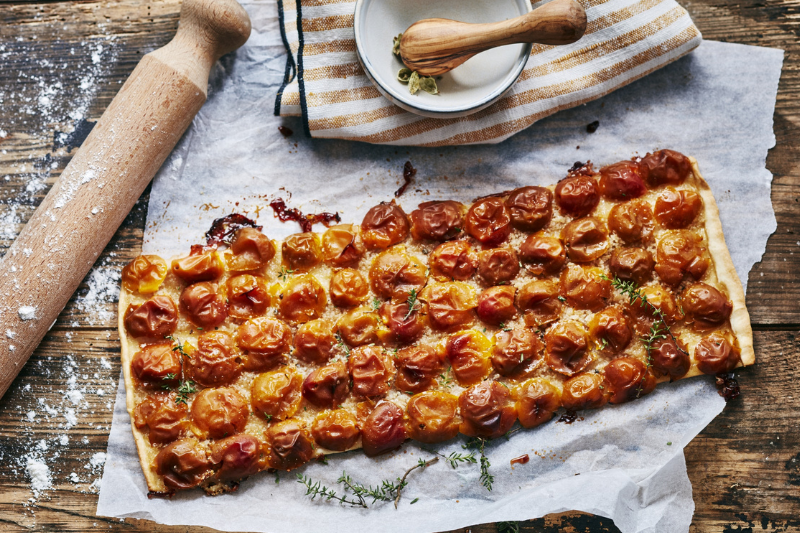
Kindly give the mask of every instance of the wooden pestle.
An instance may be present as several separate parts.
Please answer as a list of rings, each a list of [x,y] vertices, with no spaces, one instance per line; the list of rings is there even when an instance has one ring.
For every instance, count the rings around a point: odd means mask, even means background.
[[[412,24],[403,34],[400,43],[400,53],[403,63],[410,69],[424,76],[433,76],[445,73],[460,65],[476,54],[495,47],[518,43],[535,43],[555,45],[570,44],[580,39],[585,32],[587,24],[586,14],[582,6],[573,0],[554,0],[522,16],[500,22],[475,24],[439,18],[425,19]]]
[[[0,397],[4,394],[90,269],[206,100],[208,79],[212,66],[223,55],[240,47],[249,37],[251,28],[248,13],[234,0],[183,0],[179,28],[174,38],[165,46],[144,56],[113,100],[79,150],[4,256],[0,271]]]

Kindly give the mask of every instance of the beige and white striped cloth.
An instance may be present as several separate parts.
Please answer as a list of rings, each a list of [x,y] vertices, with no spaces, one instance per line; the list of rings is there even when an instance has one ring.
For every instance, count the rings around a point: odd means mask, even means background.
[[[466,117],[446,119],[425,118],[402,110],[383,97],[364,74],[356,56],[353,26],[355,1],[349,0],[279,0],[282,37],[289,53],[284,83],[277,96],[275,113],[284,116],[302,116],[307,133],[313,137],[336,138],[383,144],[433,146],[499,142],[556,111],[576,106],[609,93],[685,55],[700,44],[702,37],[686,11],[673,0],[577,0],[587,9],[588,25],[585,37],[569,46],[534,45],[527,66],[511,90],[500,100],[486,109]]]

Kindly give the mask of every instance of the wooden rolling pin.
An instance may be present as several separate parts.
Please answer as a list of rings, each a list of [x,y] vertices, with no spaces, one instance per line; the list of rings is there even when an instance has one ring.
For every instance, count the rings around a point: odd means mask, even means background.
[[[210,69],[221,56],[238,48],[248,40],[251,28],[248,13],[234,0],[184,0],[181,8],[179,29],[172,41],[162,48],[144,56],[104,113],[82,146],[4,256],[0,270],[0,390],[2,396],[52,325],[98,257],[206,100]]]
[[[500,22],[475,24],[439,18],[425,19],[412,24],[402,35],[400,42],[400,53],[403,63],[410,69],[424,76],[434,76],[443,74],[457,67],[478,53],[500,46],[519,43],[534,43],[556,45],[570,44],[580,39],[585,32],[587,24],[586,13],[582,6],[573,0],[554,0],[522,16]]]

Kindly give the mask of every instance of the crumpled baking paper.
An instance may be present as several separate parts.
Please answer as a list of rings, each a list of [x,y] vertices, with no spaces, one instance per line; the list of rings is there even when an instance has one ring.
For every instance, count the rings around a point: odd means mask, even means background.
[[[478,196],[522,185],[555,183],[575,161],[591,160],[598,166],[661,148],[671,148],[695,156],[719,203],[725,236],[742,282],[759,259],[776,224],[770,200],[771,175],[765,168],[766,151],[775,144],[772,119],[783,54],[778,50],[707,41],[687,57],[600,100],[551,116],[499,145],[425,149],[409,149],[303,138],[300,123],[274,117],[272,106],[285,64],[274,2],[245,3],[253,21],[253,37],[239,52],[222,60],[213,75],[209,100],[155,180],[151,194],[143,251],[170,257],[201,241],[212,220],[235,211],[256,218],[270,237],[280,238],[300,230],[295,223],[279,223],[266,203],[277,196],[305,212],[338,211],[344,222],[359,222],[368,208],[391,197],[402,181],[402,164],[408,160],[418,169],[415,181],[398,201],[408,211],[426,199],[454,199],[468,202]],[[133,442],[120,379],[97,515],[143,518],[166,524],[203,525],[226,531],[244,530],[280,533],[307,530],[323,533],[359,531],[425,533],[496,521],[523,520],[574,509],[612,518],[622,532],[688,531],[694,508],[682,448],[724,408],[710,377],[700,377],[659,386],[653,394],[632,403],[580,414],[585,418],[569,425],[555,422],[492,443],[486,448],[495,482],[491,493],[480,485],[478,465],[461,465],[455,471],[442,462],[412,474],[397,511],[391,504],[377,504],[366,510],[343,507],[332,502],[309,501],[293,473],[259,474],[242,483],[237,493],[210,498],[195,490],[168,500],[149,500]],[[433,454],[410,442],[391,455],[369,459],[359,452],[329,456],[328,465],[313,462],[298,471],[341,491],[335,482],[343,470],[365,485],[399,477],[420,458],[431,458]],[[461,450],[461,439],[434,448],[444,454]],[[531,462],[511,468],[510,459],[528,453]],[[276,129],[282,124],[296,131],[287,139]],[[589,135],[585,126],[598,119],[598,131]]]

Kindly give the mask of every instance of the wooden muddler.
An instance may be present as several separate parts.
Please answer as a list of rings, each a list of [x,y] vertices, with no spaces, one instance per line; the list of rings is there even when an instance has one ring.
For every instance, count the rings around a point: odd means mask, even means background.
[[[162,48],[144,56],[104,113],[82,146],[4,256],[0,271],[0,397],[3,395],[55,320],[206,100],[208,79],[212,66],[223,55],[238,48],[248,39],[251,27],[248,15],[235,0],[183,0],[179,28],[172,41]]]

